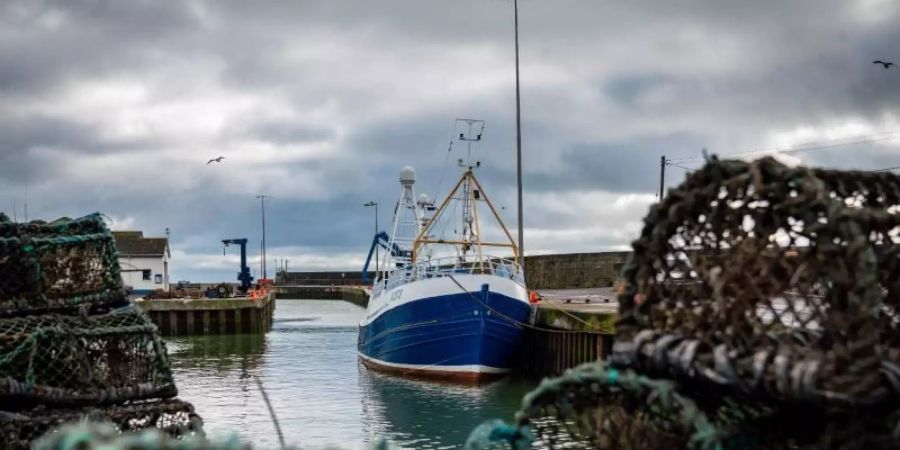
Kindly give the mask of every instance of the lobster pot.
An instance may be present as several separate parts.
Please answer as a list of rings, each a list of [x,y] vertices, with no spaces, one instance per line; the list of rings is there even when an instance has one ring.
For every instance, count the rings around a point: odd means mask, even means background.
[[[202,434],[202,421],[196,414],[191,404],[177,400],[163,400],[160,401],[137,402],[124,405],[101,408],[55,409],[38,408],[13,414],[0,415],[0,448],[11,450],[29,449],[33,441],[48,432],[56,429],[64,424],[81,422],[85,420],[112,424],[119,433],[147,429],[157,429],[171,436],[180,436],[196,434]]]
[[[34,314],[52,311],[62,311],[84,306],[95,307],[121,306],[125,304],[126,295],[121,279],[114,239],[100,216],[96,214],[73,220],[59,220],[52,223],[34,222],[22,224],[10,222],[0,215],[0,316]]]
[[[118,403],[131,400],[174,397],[177,393],[168,362],[165,347],[154,326],[147,317],[130,305],[107,313],[90,316],[68,316],[56,314],[0,319],[0,403],[6,411],[15,411],[30,407],[37,403],[53,406],[82,406]]]
[[[896,438],[897,417],[884,411],[837,413],[823,409],[784,404],[775,409],[748,398],[737,401],[725,401],[704,389],[696,389],[668,379],[654,379],[630,370],[619,370],[606,363],[592,362],[570,370],[560,377],[545,380],[536,390],[525,396],[522,409],[516,414],[518,427],[527,426],[529,432],[512,434],[512,442],[497,438],[496,423],[488,422],[474,431],[469,440],[484,445],[475,448],[509,449],[520,448],[644,450],[659,449],[833,449],[900,448],[900,439]],[[504,430],[508,436],[511,428],[506,426]]]
[[[633,243],[633,255],[623,272],[625,286],[619,298],[620,312],[613,361],[653,376],[684,378],[729,394],[751,395],[778,403],[783,399],[842,407],[892,403],[900,377],[900,341],[898,332],[900,297],[900,213],[900,176],[888,173],[846,172],[787,167],[768,157],[754,162],[715,160],[695,173],[651,210],[639,239]]]

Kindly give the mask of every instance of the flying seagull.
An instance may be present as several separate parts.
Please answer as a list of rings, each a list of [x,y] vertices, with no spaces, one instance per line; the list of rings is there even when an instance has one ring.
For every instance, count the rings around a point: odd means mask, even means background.
[[[223,158],[224,159],[226,158],[223,156],[219,156],[219,157],[211,159],[207,162],[207,166],[208,165],[213,162],[222,162]]]
[[[889,62],[878,60],[875,61],[873,61],[873,64],[879,64],[883,65],[884,69],[888,69],[895,64],[893,62]]]

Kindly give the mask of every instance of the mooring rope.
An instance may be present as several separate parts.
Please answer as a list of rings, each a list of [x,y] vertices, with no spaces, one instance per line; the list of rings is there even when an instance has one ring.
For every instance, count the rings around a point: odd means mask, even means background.
[[[279,422],[260,377],[254,375],[254,379],[260,391],[262,397],[268,409],[271,419],[276,431],[282,449],[286,448],[284,437]]]
[[[570,333],[573,331],[567,330],[562,330],[537,326],[526,322],[520,321],[514,318],[508,316],[497,310],[475,296],[453,277],[453,275],[448,274],[447,277],[449,278],[470,298],[494,314],[514,324],[514,325],[545,332],[554,333]]]

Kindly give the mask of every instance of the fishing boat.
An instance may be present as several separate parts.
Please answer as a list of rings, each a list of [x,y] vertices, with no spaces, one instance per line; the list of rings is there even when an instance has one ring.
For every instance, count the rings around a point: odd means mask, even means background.
[[[416,173],[412,167],[404,167],[400,172],[401,191],[387,241],[385,233],[379,233],[373,242],[373,250],[379,242],[387,254],[379,262],[365,319],[360,324],[358,340],[359,359],[369,368],[409,375],[479,382],[507,374],[513,364],[524,325],[529,320],[531,309],[523,271],[518,262],[518,248],[495,206],[491,202],[475,174],[481,163],[471,159],[473,144],[480,144],[484,121],[461,119],[465,128],[455,138],[468,144],[469,160],[458,160],[462,174],[438,207],[426,194],[415,196]],[[495,222],[493,228],[482,226],[478,214],[485,214]],[[498,239],[491,240],[486,237],[491,231]],[[498,251],[505,254],[495,257],[489,251]]]

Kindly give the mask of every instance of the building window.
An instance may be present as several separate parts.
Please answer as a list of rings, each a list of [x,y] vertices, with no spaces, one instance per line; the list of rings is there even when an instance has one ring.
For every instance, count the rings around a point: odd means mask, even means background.
[[[151,270],[145,269],[146,270],[142,270],[143,280],[149,281],[150,279],[151,281]]]
[[[155,285],[156,284],[162,284],[163,280],[162,278],[162,274],[156,274],[154,278]]]

